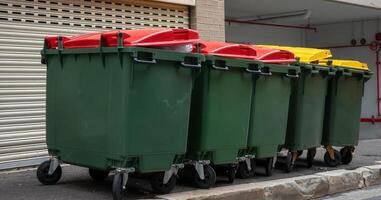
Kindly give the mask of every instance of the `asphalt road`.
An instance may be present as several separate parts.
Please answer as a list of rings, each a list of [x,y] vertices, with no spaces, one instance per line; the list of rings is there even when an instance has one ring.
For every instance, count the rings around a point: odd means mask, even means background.
[[[41,185],[36,178],[36,169],[27,169],[19,171],[6,171],[0,172],[0,200],[20,200],[24,199],[33,200],[47,199],[62,200],[87,199],[96,200],[107,199],[111,199],[111,188],[113,176],[109,176],[106,181],[102,182],[93,181],[88,175],[87,169],[74,166],[63,166],[63,176],[57,185],[49,186]],[[305,154],[303,154],[301,159],[297,163],[293,172],[289,173],[285,173],[280,169],[276,169],[272,177],[266,177],[261,174],[261,168],[259,167],[257,176],[251,179],[242,180],[236,179],[235,184],[251,182],[257,182],[261,181],[313,174],[319,172],[341,168],[342,169],[353,169],[361,166],[381,164],[381,139],[365,140],[360,141],[353,161],[350,165],[342,166],[335,168],[330,168],[325,165],[322,160],[324,150],[319,148],[313,168],[307,169],[303,158]],[[130,179],[128,185],[126,199],[152,199],[156,197],[151,192],[149,184],[145,181]],[[173,192],[192,190],[187,183],[180,183]],[[225,186],[229,184],[224,179],[219,179],[215,187]]]
[[[377,185],[379,186],[370,187],[365,189],[352,191],[339,194],[323,198],[319,199],[320,200],[381,200],[381,185]]]

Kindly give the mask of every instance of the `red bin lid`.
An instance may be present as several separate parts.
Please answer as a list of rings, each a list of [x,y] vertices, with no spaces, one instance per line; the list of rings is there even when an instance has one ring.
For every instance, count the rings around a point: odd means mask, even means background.
[[[109,47],[113,46],[117,46],[118,40],[118,33],[123,33],[123,46],[171,46],[184,44],[188,44],[198,42],[199,38],[198,34],[196,31],[188,29],[161,29],[146,29],[128,30],[114,31],[104,32],[90,33],[77,36],[73,37],[69,40],[64,42],[64,48],[98,48],[100,45],[100,39],[102,35],[104,41],[104,45]]]
[[[86,33],[88,34],[83,34],[76,36],[71,37],[70,40],[68,40],[64,42],[63,43],[64,48],[98,48],[100,45],[100,39],[101,33]]]
[[[201,52],[202,54],[219,56],[223,57],[236,58],[250,59],[254,59],[256,55],[256,51],[255,50],[252,46],[243,44],[238,44],[221,42],[213,41],[203,41],[199,44],[201,44]],[[197,50],[195,46],[194,45],[193,52],[197,52]]]
[[[45,39],[45,43],[47,43],[48,47],[49,48],[54,49],[58,47],[58,36],[46,36]],[[71,38],[69,37],[62,37],[62,41],[64,42],[69,40]]]
[[[266,63],[289,63],[296,62],[296,60],[293,53],[288,51],[275,49],[270,48],[260,47],[253,45],[253,48],[256,50],[257,54],[255,59],[259,60]]]

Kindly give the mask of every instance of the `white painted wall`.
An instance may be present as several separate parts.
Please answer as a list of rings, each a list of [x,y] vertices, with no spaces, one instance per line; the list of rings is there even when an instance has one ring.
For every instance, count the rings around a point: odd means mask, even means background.
[[[350,22],[315,26],[318,31],[316,32],[308,30],[307,31],[303,30],[255,25],[240,24],[230,23],[232,24],[226,23],[226,40],[230,42],[261,44],[270,44],[296,46],[319,47],[334,46],[349,45],[352,38],[357,39],[359,44],[359,40],[364,37],[369,43],[374,39],[374,35],[381,26],[379,21],[375,20],[371,20],[362,23],[360,22]],[[375,71],[375,53],[371,51],[368,47],[355,47],[351,48],[345,48],[331,49],[335,57],[339,59],[355,59],[367,63],[371,70]],[[375,75],[366,83],[362,109],[362,117],[369,117],[377,115],[377,107],[376,86]]]
[[[380,22],[376,20],[372,20],[361,23],[359,22],[352,23],[352,22],[333,24],[323,25],[317,26],[318,32],[308,32],[306,36],[306,46],[315,47],[321,47],[334,46],[349,45],[351,39],[355,39],[359,42],[360,38],[365,38],[369,44],[374,38],[375,33],[379,31],[380,26]],[[376,71],[375,67],[376,59],[375,52],[371,51],[368,47],[350,47],[346,48],[333,48],[331,50],[335,58],[342,59],[355,59],[367,63],[372,71]],[[365,91],[362,108],[362,117],[366,117],[377,116],[377,107],[376,84],[376,76],[374,75],[367,83],[365,87]]]
[[[317,28],[317,32],[307,32],[307,38],[306,45],[311,46],[319,47],[326,46],[350,45],[350,40],[353,38],[357,40],[359,45],[359,40],[364,37],[368,42],[372,41],[374,39],[374,35],[380,28],[381,22],[376,20],[370,20],[363,22],[350,22],[330,24],[315,26],[313,26]]]
[[[357,47],[353,48],[347,48],[333,49],[332,52],[335,57],[341,59],[352,59],[361,61],[367,63],[372,71],[376,72],[375,66],[376,60],[375,53],[368,48],[370,47]],[[363,101],[362,108],[362,116],[365,117],[377,116],[377,106],[376,83],[376,76],[374,76],[366,83],[365,88]]]
[[[296,46],[319,47],[349,45],[352,38],[358,39],[358,45],[360,39],[364,37],[368,43],[372,41],[376,32],[381,32],[381,22],[376,20],[371,20],[363,23],[359,22],[352,23],[352,22],[323,25],[316,26],[318,32],[294,29],[240,24],[226,24],[226,41],[232,42],[262,44],[270,44]],[[342,59],[355,59],[367,63],[372,71],[375,72],[375,64],[376,60],[375,53],[371,51],[368,47],[352,47],[348,48],[343,48],[331,49],[335,58]],[[365,89],[362,107],[362,117],[368,117],[377,116],[376,78],[375,74],[366,84]],[[381,123],[372,124],[370,123],[361,123],[361,139],[381,138]]]
[[[231,42],[243,43],[264,44],[275,44],[279,45],[300,46],[304,46],[305,36],[304,30],[286,28],[278,27],[273,27],[257,25],[243,24],[230,23],[226,23],[225,27],[226,33],[226,41]]]
[[[350,48],[340,48],[332,50],[334,57],[345,59],[352,59],[359,60],[368,64],[370,68],[373,72],[376,72],[375,65],[376,60],[375,53],[368,48],[370,47],[354,47]],[[368,118],[373,116],[377,117],[377,100],[376,77],[374,74],[373,77],[366,83],[362,105],[362,117]],[[362,139],[370,139],[381,138],[381,123],[371,124],[373,123],[361,123],[360,130],[360,135]]]

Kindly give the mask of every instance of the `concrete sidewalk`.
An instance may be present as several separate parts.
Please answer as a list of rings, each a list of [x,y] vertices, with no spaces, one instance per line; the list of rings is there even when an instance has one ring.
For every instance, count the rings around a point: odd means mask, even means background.
[[[265,188],[263,191],[268,192],[262,197],[268,199],[296,199],[295,195],[302,199],[307,199],[337,192],[359,188],[367,186],[364,176],[369,176],[367,180],[371,180],[372,184],[378,183],[377,174],[378,168],[373,169],[367,168],[356,169],[360,167],[372,165],[381,165],[381,139],[376,140],[364,140],[360,142],[353,161],[350,165],[333,168],[326,167],[322,160],[324,151],[320,150],[317,155],[315,165],[310,169],[305,168],[303,160],[297,164],[293,172],[286,174],[282,170],[276,169],[273,177],[265,177],[259,173],[254,179],[240,180],[238,178],[234,185],[227,184],[222,178],[217,184],[216,187],[210,190],[195,190],[184,183],[180,183],[172,194],[158,197],[151,193],[149,184],[145,181],[130,179],[126,199],[150,199],[154,198],[169,199],[182,199],[189,198],[191,194],[197,199],[219,199],[229,197],[228,199],[248,199],[255,193],[262,193],[260,187]],[[25,199],[88,199],[96,200],[101,199],[111,199],[111,195],[112,175],[104,182],[95,182],[88,176],[87,169],[73,166],[67,166],[63,168],[63,174],[62,178],[57,185],[51,186],[45,186],[40,184],[36,178],[36,171],[32,169],[21,171],[16,171],[0,172],[0,199],[14,200]],[[328,172],[337,169],[348,169],[335,172]],[[298,192],[292,192],[292,188],[299,188]],[[245,196],[235,196],[239,193],[247,194]],[[288,191],[287,193],[281,193],[282,189]],[[343,189],[334,185],[343,185]],[[330,180],[329,177],[337,177]]]
[[[207,190],[196,190],[192,191],[175,193],[166,195],[159,196],[160,198],[168,200],[231,200],[254,199],[285,199],[300,200],[317,198],[352,190],[360,189],[381,184],[381,165],[374,165],[370,166],[366,166],[352,170],[343,169],[317,173],[313,175],[309,175],[254,183],[250,183],[214,188]]]

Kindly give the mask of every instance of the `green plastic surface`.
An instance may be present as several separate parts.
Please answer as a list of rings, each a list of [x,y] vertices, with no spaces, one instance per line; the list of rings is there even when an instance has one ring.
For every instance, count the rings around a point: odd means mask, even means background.
[[[327,67],[322,67],[315,65],[308,65],[300,64],[301,70],[300,78],[292,81],[291,95],[287,129],[286,140],[284,147],[290,150],[303,150],[311,148],[319,147],[321,143],[323,128],[324,113],[327,90],[328,79],[330,74],[335,74]]]
[[[256,158],[266,158],[275,156],[280,146],[284,144],[286,135],[287,125],[287,121],[289,106],[289,102],[291,90],[291,80],[295,78],[286,77],[288,75],[295,76],[300,72],[299,68],[287,65],[272,65],[266,64],[266,66],[273,75],[255,75],[252,100],[251,113],[250,127],[248,141],[248,150],[247,154],[255,155]]]
[[[252,80],[253,80],[252,74],[246,71],[250,64],[256,63],[254,61],[224,58],[213,56],[207,56],[200,73],[196,79],[192,100],[190,128],[188,146],[188,159],[195,160],[210,160],[212,164],[216,165],[232,163],[236,161],[239,150],[246,148],[248,135],[252,88],[253,86]],[[213,66],[220,68],[216,70]]]
[[[58,157],[64,162],[91,168],[105,169],[135,167],[138,172],[143,173],[168,170],[173,163],[182,162],[182,158],[186,151],[192,84],[194,71],[192,69],[204,59],[203,55],[180,53],[156,49],[132,47],[108,47],[92,49],[43,49],[42,55],[47,64],[47,143],[50,154]],[[182,63],[192,65],[186,67]]]
[[[362,97],[364,92],[364,83],[370,78],[371,72],[362,70],[343,68],[336,66],[337,71],[336,76],[329,81],[328,93],[327,98],[325,114],[323,138],[322,139],[322,145],[343,146],[353,146],[358,145]]]

